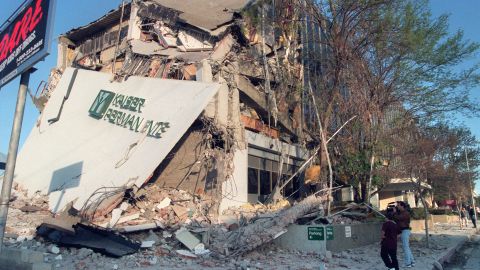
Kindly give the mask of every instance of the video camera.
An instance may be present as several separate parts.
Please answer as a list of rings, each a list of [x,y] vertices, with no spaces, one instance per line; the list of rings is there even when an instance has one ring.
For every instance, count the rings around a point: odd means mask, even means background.
[[[397,202],[392,202],[387,205],[387,207],[386,212],[388,213],[390,212],[394,213],[399,212],[398,206],[399,204],[403,204],[406,211],[410,212],[411,209],[408,203],[401,201],[395,201]]]

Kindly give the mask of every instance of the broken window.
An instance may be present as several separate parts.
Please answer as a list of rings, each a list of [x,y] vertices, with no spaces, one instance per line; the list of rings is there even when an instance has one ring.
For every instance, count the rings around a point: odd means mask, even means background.
[[[258,192],[258,170],[253,168],[248,168],[248,193],[251,194],[257,194]]]
[[[261,170],[260,173],[260,195],[267,195],[271,193],[271,172],[265,170]]]
[[[259,195],[259,202],[264,200],[266,195],[271,194],[279,178],[278,169],[279,171],[279,162],[265,158],[249,155],[248,158],[248,194],[255,194]],[[284,190],[284,196],[293,198],[297,198],[299,193],[298,190],[301,186],[303,177],[304,176],[300,175],[291,180]],[[280,183],[283,183],[287,180],[298,170],[299,166],[288,164],[284,164],[282,172],[283,171]]]

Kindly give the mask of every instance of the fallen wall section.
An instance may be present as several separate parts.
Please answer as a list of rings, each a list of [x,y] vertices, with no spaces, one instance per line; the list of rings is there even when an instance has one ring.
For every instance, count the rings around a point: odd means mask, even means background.
[[[62,78],[40,117],[38,125],[33,128],[18,157],[15,180],[28,189],[30,196],[38,191],[49,196],[49,206],[51,211],[58,212],[70,203],[78,210],[99,200],[121,194],[122,190],[135,186],[139,187],[149,179],[154,171],[199,115],[222,86],[218,84],[136,77],[132,77],[121,83],[110,81],[111,74],[68,68]]]

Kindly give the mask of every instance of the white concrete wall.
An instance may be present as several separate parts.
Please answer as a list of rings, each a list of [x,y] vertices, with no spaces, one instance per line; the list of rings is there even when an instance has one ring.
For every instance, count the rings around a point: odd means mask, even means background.
[[[233,178],[225,180],[222,184],[222,199],[219,210],[220,214],[225,210],[231,207],[237,207],[247,203],[248,201],[248,177],[247,173],[248,163],[248,152],[247,148],[242,150],[236,150],[233,161],[234,161],[234,169]]]
[[[37,191],[49,195],[50,209],[55,212],[63,209],[65,205],[73,201],[75,209],[80,209],[96,190],[103,187],[128,187],[134,185],[139,187],[150,178],[153,172],[183,135],[217,92],[221,85],[217,84],[186,81],[154,79],[133,76],[121,83],[110,82],[111,74],[82,70],[78,70],[78,75],[73,69],[67,68],[41,116],[39,125],[34,127],[20,152],[17,160],[15,180],[26,187],[31,195]],[[146,99],[141,111],[131,111],[115,107],[110,103],[106,103],[111,108],[138,117],[138,130],[110,123],[107,118],[97,119],[89,116],[89,111],[100,90],[108,90],[114,93]],[[149,120],[166,122],[170,124],[159,137],[147,136]],[[47,121],[58,116],[65,95],[71,87],[69,98],[65,102],[58,121],[53,123]]]
[[[411,207],[418,207],[415,202],[415,196],[414,192],[407,192],[406,195],[407,202],[410,206]]]

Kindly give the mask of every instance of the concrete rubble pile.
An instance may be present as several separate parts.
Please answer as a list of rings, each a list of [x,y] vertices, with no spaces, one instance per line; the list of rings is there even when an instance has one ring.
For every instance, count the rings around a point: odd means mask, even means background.
[[[8,216],[8,223],[6,227],[6,232],[5,236],[13,242],[18,241],[32,240],[35,236],[36,228],[41,224],[43,220],[52,214],[48,211],[48,197],[37,194],[32,198],[27,198],[26,190],[16,183],[14,184],[10,201],[10,206]]]
[[[202,227],[211,223],[207,216],[209,211],[213,204],[210,200],[203,200],[198,196],[194,196],[183,190],[169,189],[162,189],[155,185],[150,185],[136,192],[135,197],[123,202],[108,215],[104,217],[95,218],[94,224],[106,228],[112,228],[113,230],[130,232],[136,229],[141,230],[143,224],[147,229],[149,225],[155,226],[149,229],[160,228],[178,228],[178,224],[188,224],[194,222]],[[129,201],[133,202],[130,205]]]

